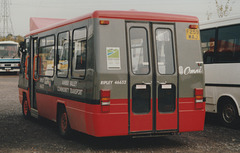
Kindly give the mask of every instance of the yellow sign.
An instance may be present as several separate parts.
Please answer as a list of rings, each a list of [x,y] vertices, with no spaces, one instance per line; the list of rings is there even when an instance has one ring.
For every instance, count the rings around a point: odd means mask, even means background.
[[[186,39],[189,40],[200,40],[200,38],[199,34],[199,32],[200,34],[199,29],[186,29]]]

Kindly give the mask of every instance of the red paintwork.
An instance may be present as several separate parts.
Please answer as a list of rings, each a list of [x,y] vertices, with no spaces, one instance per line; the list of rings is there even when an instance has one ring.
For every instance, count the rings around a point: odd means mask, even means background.
[[[204,107],[201,109],[196,109],[195,106],[195,98],[180,98],[179,101],[179,132],[196,131],[202,131],[204,128],[205,116],[205,102],[202,103],[202,104]]]
[[[69,20],[65,20],[61,22],[55,23],[57,24],[52,24],[48,26],[32,31],[28,34],[26,36],[34,35],[36,34],[50,30],[74,23],[82,21],[87,19],[94,18],[103,18],[116,19],[133,20],[154,21],[173,22],[181,22],[198,23],[198,18],[193,16],[179,15],[172,14],[158,13],[149,12],[133,11],[94,11],[93,13],[87,14],[86,15],[75,18]]]
[[[29,90],[25,90],[21,88],[19,88],[19,100],[21,105],[22,105],[23,97],[23,93],[25,93],[27,98],[29,109],[30,111],[30,95],[29,97],[30,93],[29,95]]]
[[[128,99],[111,99],[110,109],[110,113],[105,113],[101,112],[101,105],[95,105],[83,103],[61,98],[42,94],[36,93],[37,104],[39,115],[40,115],[56,122],[57,108],[57,103],[61,103],[65,105],[71,128],[78,131],[91,135],[98,137],[128,135],[129,133],[128,128],[129,124],[128,107]],[[205,102],[201,104],[204,106],[202,109],[197,109],[195,105],[195,97],[191,98],[179,98],[179,132],[196,131],[202,131],[204,127],[205,115]],[[130,112],[130,132],[152,131],[152,124],[152,109],[151,112],[146,115],[136,115]],[[175,112],[171,115],[167,114],[163,114],[157,115],[157,130],[165,130],[176,129],[176,118],[177,112]],[[23,89],[19,88],[19,98],[21,102],[23,92],[26,92],[27,96],[29,97],[28,91]],[[29,99],[28,97],[28,102],[30,102]],[[131,111],[131,104],[130,109]]]
[[[57,103],[63,103],[66,108],[71,128],[78,131],[99,137],[105,136],[128,135],[128,101],[119,99],[120,100],[111,100],[110,111],[109,113],[101,113],[101,105],[95,105],[78,102],[47,95],[37,93],[36,95],[38,111],[39,115],[40,115],[51,120],[56,121],[57,109]]]
[[[132,112],[132,98],[130,101],[130,111],[131,109],[130,114],[130,132],[135,132],[148,131],[152,131],[153,127],[152,128],[153,123],[152,106],[152,99],[151,102],[150,107],[151,109],[149,113],[145,114],[136,114]]]
[[[49,25],[60,22],[66,20],[66,19],[49,18],[43,18],[35,17],[31,17],[30,20],[30,31],[36,30],[37,29],[42,28]]]
[[[176,98],[176,103],[175,103],[176,108],[174,112],[170,113],[160,113],[158,110],[158,99],[155,101],[157,101],[156,112],[156,130],[173,130],[178,128],[178,109],[177,100]]]

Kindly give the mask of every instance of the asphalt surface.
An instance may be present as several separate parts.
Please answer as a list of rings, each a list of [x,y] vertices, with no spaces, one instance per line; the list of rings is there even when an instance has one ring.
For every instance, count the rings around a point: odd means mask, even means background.
[[[194,132],[184,133],[180,135],[164,136],[160,137],[148,138],[115,137],[107,138],[97,138],[76,132],[72,138],[67,140],[59,136],[56,124],[45,119],[36,120],[38,119],[25,120],[22,116],[21,107],[18,96],[18,75],[6,75],[0,74],[0,153],[12,152],[13,153],[28,153],[32,152],[36,153],[49,152],[113,152],[170,152],[184,153],[187,152],[193,153],[210,152],[240,152],[240,127],[228,128],[221,125],[216,115],[207,114],[206,119],[205,130],[201,132]]]

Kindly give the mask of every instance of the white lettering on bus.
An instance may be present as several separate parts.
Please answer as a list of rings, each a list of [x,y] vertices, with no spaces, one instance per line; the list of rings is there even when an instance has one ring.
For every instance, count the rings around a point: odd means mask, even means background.
[[[185,74],[183,75],[194,74],[202,74],[203,72],[202,67],[201,67],[198,69],[191,69],[191,67],[189,66],[185,68],[184,68],[181,66],[179,66],[179,74],[181,75]]]
[[[101,81],[101,83],[99,84],[104,85],[112,85],[113,81]]]
[[[62,85],[69,86],[69,80],[62,80]]]
[[[70,81],[70,86],[75,87],[77,86],[77,81]]]
[[[113,83],[116,84],[126,84],[126,80],[117,80]]]
[[[83,90],[81,89],[76,89],[70,88],[70,92],[71,94],[82,95],[83,94]]]
[[[100,84],[103,85],[112,85],[113,83],[117,85],[123,85],[127,84],[127,81],[125,80],[120,80],[112,81],[108,80],[110,81],[101,81]]]
[[[58,85],[57,90],[57,91],[67,93],[69,92],[69,88],[65,87],[59,87]]]

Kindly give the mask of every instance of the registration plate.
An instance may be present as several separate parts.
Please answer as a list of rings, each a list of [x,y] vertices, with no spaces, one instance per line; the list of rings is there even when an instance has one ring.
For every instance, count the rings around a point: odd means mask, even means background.
[[[199,31],[199,29],[186,29],[186,39],[189,40],[200,40]]]

